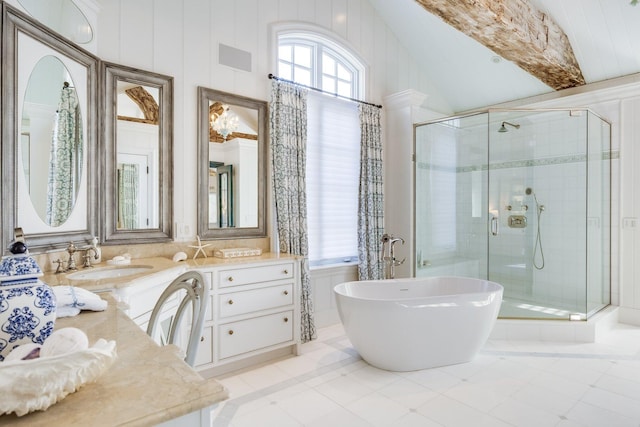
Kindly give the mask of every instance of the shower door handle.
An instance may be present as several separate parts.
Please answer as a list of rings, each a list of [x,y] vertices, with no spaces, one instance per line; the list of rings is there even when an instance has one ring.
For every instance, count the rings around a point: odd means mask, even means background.
[[[498,228],[498,219],[496,216],[492,216],[490,223],[490,231],[493,236],[497,236],[498,234],[499,229]]]

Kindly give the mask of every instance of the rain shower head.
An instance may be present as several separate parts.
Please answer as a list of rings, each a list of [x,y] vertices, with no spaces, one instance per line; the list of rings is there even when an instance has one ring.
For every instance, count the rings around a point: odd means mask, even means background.
[[[515,129],[519,129],[521,125],[517,124],[513,124],[509,122],[503,121],[500,128],[499,127],[498,132],[503,133],[508,132],[508,130],[505,125],[508,125],[515,128]]]

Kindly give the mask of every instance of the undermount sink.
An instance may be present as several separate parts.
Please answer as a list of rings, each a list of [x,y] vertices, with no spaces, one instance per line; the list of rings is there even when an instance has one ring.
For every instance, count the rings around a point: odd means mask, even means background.
[[[82,271],[80,271],[67,275],[67,278],[71,280],[95,280],[111,278],[120,278],[148,271],[154,267],[147,265],[128,265],[130,266],[116,267],[108,267]]]

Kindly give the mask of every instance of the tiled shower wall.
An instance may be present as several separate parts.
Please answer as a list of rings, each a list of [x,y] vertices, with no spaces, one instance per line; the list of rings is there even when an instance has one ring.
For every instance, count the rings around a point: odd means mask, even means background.
[[[541,304],[552,303],[576,310],[585,306],[585,293],[600,301],[603,293],[600,287],[602,281],[609,282],[609,247],[602,249],[604,238],[610,231],[610,191],[600,183],[608,183],[609,172],[608,163],[602,159],[602,147],[589,147],[600,156],[589,161],[589,177],[587,181],[587,128],[594,135],[601,130],[596,116],[589,116],[589,128],[585,111],[578,122],[566,117],[546,117],[542,123],[536,118],[523,118],[520,129],[503,134],[492,134],[502,120],[493,118],[490,128],[491,142],[491,165],[490,200],[486,200],[487,176],[486,154],[480,155],[473,148],[486,148],[487,131],[460,132],[445,126],[433,131],[430,139],[439,141],[427,151],[431,159],[419,158],[416,178],[418,211],[417,218],[433,222],[427,227],[416,224],[418,256],[428,260],[428,265],[417,268],[417,275],[441,274],[442,266],[448,264],[448,274],[454,274],[486,276],[487,243],[490,248],[489,268],[493,279],[506,284],[505,295],[512,298],[533,299]],[[537,266],[542,264],[540,244],[544,254],[544,268],[539,270],[532,267],[538,224],[538,216],[534,197],[525,193],[529,186],[545,209],[540,216],[540,236],[536,260]],[[526,228],[511,228],[508,224],[509,215],[523,215],[527,221]],[[489,235],[487,211],[498,218],[499,227],[497,236]],[[477,260],[477,271],[468,271],[469,260]],[[449,233],[450,247],[437,246],[437,242],[446,242],[445,233]],[[606,160],[611,156],[617,163],[617,152],[607,153]],[[424,143],[418,131],[417,143]],[[454,195],[435,200],[441,194]],[[448,152],[456,157],[442,158]],[[586,184],[593,186],[587,193]]]

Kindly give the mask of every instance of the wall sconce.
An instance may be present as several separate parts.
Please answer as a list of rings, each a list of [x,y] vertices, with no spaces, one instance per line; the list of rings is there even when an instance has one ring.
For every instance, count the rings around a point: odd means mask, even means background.
[[[238,116],[233,113],[229,111],[229,105],[223,104],[222,107],[223,111],[219,114],[213,113],[211,116],[211,125],[212,129],[222,136],[224,141],[226,141],[228,136],[238,129],[239,121]]]

